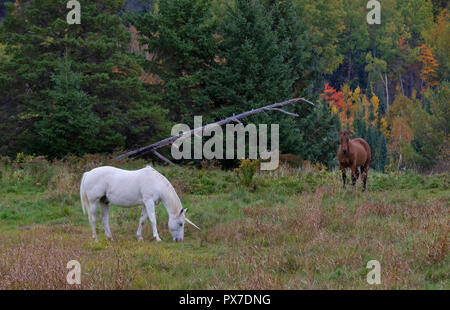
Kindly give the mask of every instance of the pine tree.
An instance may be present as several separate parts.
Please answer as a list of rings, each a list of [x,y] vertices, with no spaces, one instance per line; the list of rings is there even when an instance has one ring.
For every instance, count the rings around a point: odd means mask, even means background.
[[[150,93],[146,91],[140,79],[141,69],[134,56],[128,54],[130,35],[117,13],[125,0],[83,1],[81,25],[70,25],[65,21],[68,12],[66,0],[18,0],[15,5],[8,5],[8,15],[3,21],[0,30],[0,41],[7,44],[7,52],[12,58],[8,61],[0,63],[0,96],[7,102],[11,103],[8,117],[9,127],[14,126],[16,133],[13,149],[19,149],[25,147],[27,139],[38,139],[30,136],[34,124],[42,119],[46,113],[45,108],[48,103],[47,93],[53,86],[52,77],[65,54],[71,61],[71,67],[74,72],[82,73],[81,90],[91,98],[94,112],[100,120],[98,127],[101,139],[97,139],[98,148],[105,152],[120,148],[126,148],[156,139],[167,130],[167,124],[164,119],[165,111],[155,105]]]
[[[206,87],[209,96],[214,104],[210,110],[210,115],[217,120],[242,112],[291,98],[295,79],[294,72],[296,66],[292,65],[296,50],[286,29],[290,27],[286,25],[282,26],[279,18],[274,18],[273,12],[258,1],[245,0],[236,2],[234,6],[228,6],[219,28],[220,37],[219,46],[218,62],[208,73]],[[264,123],[275,123],[280,124],[280,143],[283,152],[293,152],[293,146],[298,147],[299,143],[298,136],[291,133],[297,131],[295,123],[290,116],[275,112],[260,114],[246,120],[255,124]],[[312,111],[310,110],[299,111],[302,116]]]
[[[366,124],[363,119],[362,117],[358,116],[354,119],[353,125],[354,131],[354,135],[357,137],[367,138],[367,131]]]
[[[280,52],[284,53],[283,57],[286,63],[292,68],[292,72],[294,83],[294,96],[296,97],[301,94],[311,96],[310,91],[313,85],[313,81],[311,81],[311,74],[318,74],[312,70],[313,66],[310,65],[310,58],[311,40],[304,34],[308,33],[308,27],[302,15],[302,9],[294,5],[294,0],[261,0],[261,3],[264,7],[266,11],[270,13],[272,21],[272,30],[276,32]]]
[[[48,91],[48,101],[43,109],[44,116],[34,124],[33,132],[40,139],[29,141],[29,149],[30,153],[36,152],[40,154],[47,154],[52,158],[57,157],[61,157],[68,154],[75,155],[81,155],[85,153],[100,151],[97,147],[96,138],[100,121],[96,115],[92,112],[92,98],[83,91],[81,89],[82,74],[71,71],[71,63],[66,57],[59,63],[55,74],[51,79],[54,84],[54,88]]]
[[[324,164],[329,167],[333,167],[337,164],[335,159],[340,140],[339,135],[339,130],[341,127],[340,119],[337,115],[332,113],[330,106],[325,102],[322,101],[308,114],[296,120],[296,130],[294,134],[299,136],[300,140],[297,152],[302,158],[314,163],[319,162]]]
[[[143,46],[147,46],[147,50],[152,56],[143,63],[146,71],[159,77],[163,81],[158,90],[163,94],[161,100],[162,105],[170,111],[170,118],[175,121],[181,121],[191,124],[193,115],[202,115],[209,111],[211,103],[204,90],[206,70],[215,64],[217,51],[217,41],[215,37],[215,24],[210,22],[211,14],[211,3],[207,0],[159,0],[153,9],[143,16],[135,16],[130,19],[141,35],[140,41]]]
[[[244,0],[235,2],[234,7],[228,7],[223,21],[220,26],[221,40],[219,47],[219,56],[220,62],[209,74],[207,88],[209,93],[215,104],[213,114],[220,118],[290,98],[294,79],[291,66],[287,63],[285,45],[278,45],[278,37],[276,32],[273,28],[273,20],[271,14],[257,1]]]
[[[385,168],[388,164],[389,163],[388,152],[387,148],[386,141],[384,134],[381,134],[379,137],[378,142],[379,140],[378,145],[377,147],[379,156],[378,155],[378,160],[376,164],[375,168],[377,171],[384,172]]]

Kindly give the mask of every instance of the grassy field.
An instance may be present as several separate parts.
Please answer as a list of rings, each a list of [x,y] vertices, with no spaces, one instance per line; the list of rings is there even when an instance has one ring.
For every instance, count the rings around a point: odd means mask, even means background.
[[[406,172],[390,174],[369,173],[367,193],[360,193],[361,183],[355,193],[349,188],[342,190],[339,172],[320,171],[310,168],[295,169],[281,168],[274,172],[257,173],[249,186],[243,186],[233,172],[216,169],[198,169],[190,167],[155,167],[171,181],[188,211],[188,217],[202,228],[201,232],[186,225],[184,242],[174,243],[167,228],[167,212],[161,204],[157,208],[158,229],[163,242],[158,243],[153,240],[149,223],[144,227],[144,242],[137,242],[135,235],[141,208],[123,209],[113,206],[109,221],[116,241],[108,242],[98,222],[99,243],[92,242],[87,216],[83,216],[79,200],[79,184],[82,172],[109,162],[99,157],[88,157],[50,163],[43,161],[27,164],[0,161],[0,289],[279,289],[449,289],[449,228],[450,174],[420,175]],[[71,260],[79,260],[82,270],[81,285],[70,286],[66,282],[66,263]],[[381,285],[369,285],[366,280],[368,260],[378,260],[381,265]],[[134,169],[145,167],[144,161],[116,163],[120,168]]]

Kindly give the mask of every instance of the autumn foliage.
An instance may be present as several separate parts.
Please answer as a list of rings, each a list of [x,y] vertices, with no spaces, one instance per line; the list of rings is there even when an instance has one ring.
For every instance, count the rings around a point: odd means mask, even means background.
[[[422,66],[421,73],[421,77],[424,82],[427,86],[434,87],[438,85],[437,74],[438,63],[432,51],[427,47],[428,46],[424,44],[419,47],[420,49],[419,61],[421,62]]]
[[[333,113],[338,114],[341,121],[343,127],[349,129],[352,125],[353,118],[351,113],[353,109],[352,102],[344,99],[343,91],[338,91],[327,83],[326,83],[324,87],[324,90],[320,97],[322,98],[331,106]]]

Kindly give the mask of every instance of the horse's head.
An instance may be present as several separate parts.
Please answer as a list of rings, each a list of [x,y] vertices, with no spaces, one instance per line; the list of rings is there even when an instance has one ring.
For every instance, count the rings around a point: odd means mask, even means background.
[[[349,139],[350,135],[348,131],[344,131],[343,133],[342,131],[340,132],[341,138],[341,148],[344,155],[346,155],[349,151]]]
[[[178,215],[173,217],[170,217],[168,223],[168,227],[172,235],[174,241],[179,242],[177,241],[182,241],[184,237],[184,232],[185,214],[187,210],[188,209],[182,209]]]
[[[184,226],[185,222],[187,222],[192,225],[198,229],[199,229],[197,226],[188,219],[187,219],[185,215],[187,211],[187,208],[183,209],[182,209],[178,215],[174,217],[170,217],[169,219],[168,226],[173,238],[174,242],[182,241],[184,237]]]

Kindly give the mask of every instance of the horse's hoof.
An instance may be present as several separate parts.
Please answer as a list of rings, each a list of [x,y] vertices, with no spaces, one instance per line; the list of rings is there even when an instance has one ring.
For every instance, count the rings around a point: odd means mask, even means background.
[[[139,237],[137,238],[138,242],[143,242],[143,237]]]
[[[156,237],[156,241],[159,242],[163,241],[158,237]]]

